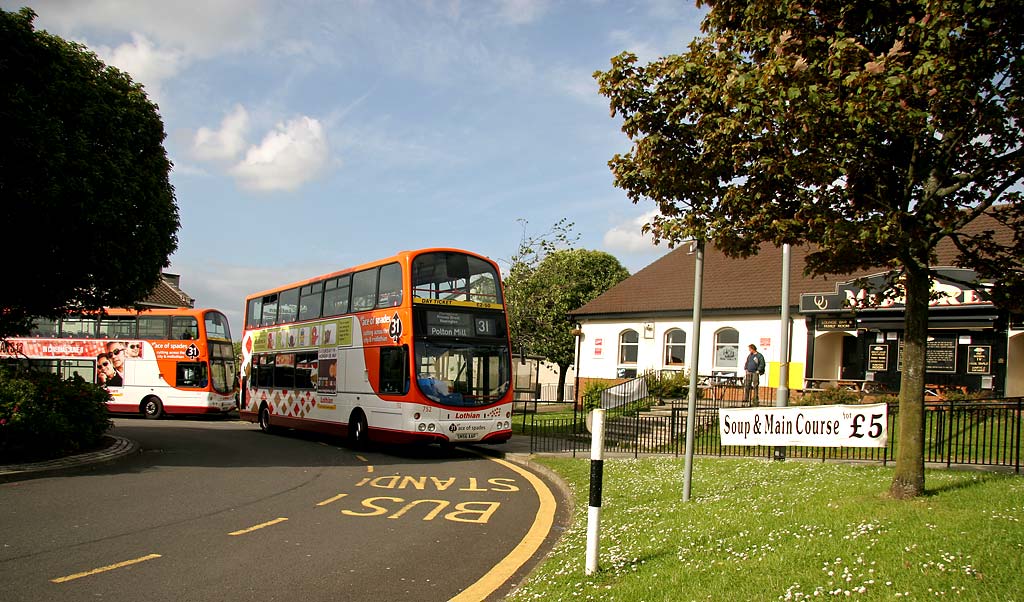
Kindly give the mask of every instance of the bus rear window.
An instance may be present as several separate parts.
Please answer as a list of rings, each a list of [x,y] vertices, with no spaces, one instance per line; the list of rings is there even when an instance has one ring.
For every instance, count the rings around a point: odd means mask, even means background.
[[[263,309],[262,302],[262,298],[257,298],[249,300],[247,311],[246,326],[249,328],[255,328],[260,326],[262,310]]]

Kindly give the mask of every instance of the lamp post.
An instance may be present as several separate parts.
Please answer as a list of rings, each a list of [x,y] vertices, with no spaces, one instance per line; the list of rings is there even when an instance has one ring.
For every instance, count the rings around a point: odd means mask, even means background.
[[[583,336],[581,325],[577,323],[571,333],[576,339],[576,352],[574,372],[574,398],[573,402],[574,410],[573,431],[576,432],[577,416],[577,411],[580,399],[579,383],[580,375],[580,359],[581,343]]]
[[[683,502],[689,501],[691,496],[691,487],[694,447],[694,437],[696,406],[699,353],[700,330],[702,317],[702,297],[704,258],[704,240],[696,240],[694,243],[696,256],[695,260],[692,335],[693,341],[691,345],[690,362],[690,378],[686,422],[686,441],[685,448]]]
[[[780,378],[776,403],[776,407],[787,407],[789,402],[790,336],[791,338],[789,300],[790,286],[790,244],[783,244],[782,252],[783,256],[782,275],[781,307]],[[776,446],[774,453],[775,460],[785,460],[786,446]]]

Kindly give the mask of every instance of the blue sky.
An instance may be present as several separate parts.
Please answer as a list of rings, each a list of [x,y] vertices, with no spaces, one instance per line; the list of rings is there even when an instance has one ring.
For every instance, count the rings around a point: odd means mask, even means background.
[[[197,299],[197,306],[216,307],[228,313],[237,339],[246,294],[418,247],[453,246],[477,251],[499,261],[504,270],[524,235],[540,235],[563,217],[575,223],[581,247],[608,251],[634,273],[668,251],[643,239],[640,229],[654,210],[653,202],[634,206],[614,184],[606,162],[630,146],[591,75],[608,67],[612,56],[629,49],[645,61],[683,51],[699,30],[700,13],[690,2],[663,0],[436,0],[432,1],[312,0],[0,0],[7,11],[30,5],[38,14],[36,27],[82,43],[144,85],[164,119],[181,222],[178,247],[168,271],[181,274],[183,289]]]

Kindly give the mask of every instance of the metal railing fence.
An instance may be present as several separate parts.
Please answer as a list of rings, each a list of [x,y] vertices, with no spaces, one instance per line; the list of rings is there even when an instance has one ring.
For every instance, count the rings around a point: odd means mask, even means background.
[[[995,400],[929,402],[925,404],[924,423],[924,461],[932,465],[971,465],[1008,467],[1020,475],[1024,403],[1023,397]],[[686,408],[677,405],[659,413],[645,413],[639,409],[606,419],[605,450],[612,453],[682,455],[685,451]],[[524,423],[524,432],[530,436],[531,451],[535,453],[590,453],[590,435],[585,426],[583,412],[574,417],[545,417],[541,414],[531,415]],[[772,457],[777,449],[771,446],[726,446],[721,443],[718,426],[719,408],[733,405],[727,401],[703,400],[695,414],[694,455],[725,457]],[[900,439],[898,406],[890,405],[888,415],[888,445],[884,448],[846,448],[786,446],[786,458],[877,462],[885,465],[894,460]]]

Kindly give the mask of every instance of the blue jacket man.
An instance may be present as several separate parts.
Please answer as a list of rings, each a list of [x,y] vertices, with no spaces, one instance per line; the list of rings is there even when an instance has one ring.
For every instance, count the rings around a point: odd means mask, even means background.
[[[754,344],[750,344],[748,347],[750,351],[745,361],[744,368],[743,388],[744,396],[744,403],[753,406],[759,406],[759,376],[764,374],[766,364],[763,355],[759,352]]]

